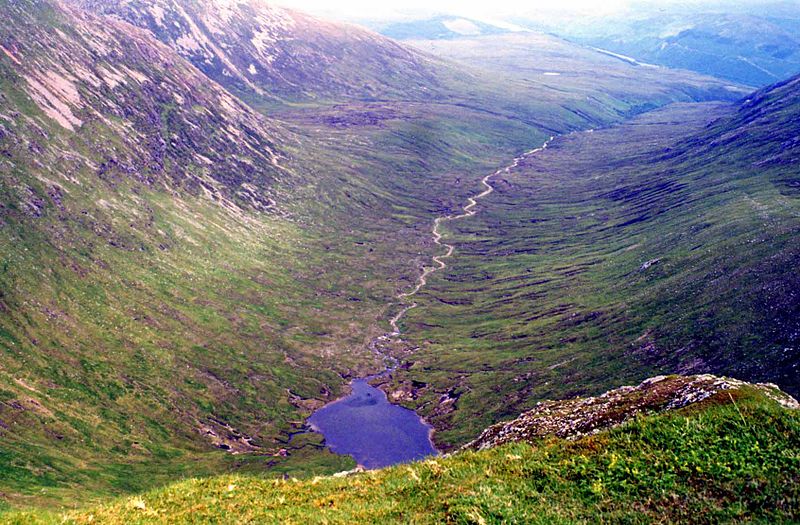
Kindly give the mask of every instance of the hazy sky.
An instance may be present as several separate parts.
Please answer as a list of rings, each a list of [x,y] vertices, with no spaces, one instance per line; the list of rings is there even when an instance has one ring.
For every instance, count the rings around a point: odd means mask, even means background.
[[[772,3],[776,0],[575,0],[321,0],[271,0],[271,3],[283,5],[330,17],[346,19],[372,19],[401,18],[403,13],[424,14],[450,14],[487,19],[509,18],[514,16],[535,18],[542,17],[546,13],[577,14],[598,16],[622,11],[627,7],[646,5],[656,9],[663,8],[671,9],[678,5],[687,8],[707,7],[714,5],[726,11],[730,9],[734,11],[741,7]]]
[[[555,4],[561,9],[598,13],[604,11],[612,11],[626,4],[626,0],[604,0],[600,2],[585,0],[550,0],[546,1],[532,0],[359,0],[273,0],[273,3],[317,13],[335,14],[344,17],[384,17],[399,14],[403,12],[438,12],[468,16],[479,16],[483,17],[506,16],[511,14],[532,13],[542,10],[551,10]]]

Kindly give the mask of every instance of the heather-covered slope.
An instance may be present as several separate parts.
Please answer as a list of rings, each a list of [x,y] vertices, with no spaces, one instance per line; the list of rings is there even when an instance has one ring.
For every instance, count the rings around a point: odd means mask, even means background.
[[[666,372],[723,373],[750,380],[776,382],[792,394],[798,392],[800,302],[797,297],[800,217],[799,170],[796,140],[798,130],[797,78],[758,93],[736,107],[678,106],[649,114],[624,126],[563,136],[508,175],[495,180],[496,192],[481,202],[479,213],[473,218],[448,225],[444,240],[457,246],[447,269],[434,275],[405,321],[409,340],[420,345],[390,387],[395,398],[418,408],[438,427],[440,444],[456,443],[485,424],[543,399],[603,391],[617,383]]]
[[[34,151],[30,163],[6,154],[6,167],[20,171],[51,171],[47,176],[56,180],[65,166],[57,160],[74,152],[75,156],[67,161],[100,174],[107,183],[138,184],[163,190],[181,189],[196,195],[208,192],[217,200],[264,211],[270,207],[270,189],[278,179],[291,180],[288,170],[280,164],[281,153],[275,143],[291,142],[292,135],[258,115],[200,73],[164,47],[155,43],[147,34],[115,20],[101,20],[76,10],[65,11],[46,2],[3,2],[4,23],[0,35],[3,48],[2,75],[6,127],[21,126],[17,129],[7,129],[3,137],[9,149],[24,140],[11,141],[14,135],[35,136],[39,151]],[[96,139],[109,134],[121,143]]]
[[[737,105],[735,114],[729,119],[724,120],[707,133],[690,139],[677,150],[685,154],[695,151],[718,158],[733,157],[769,172],[780,179],[784,187],[781,192],[792,193],[798,189],[798,164],[800,160],[800,126],[797,121],[800,110],[800,75],[794,77],[752,93]]]
[[[390,291],[388,283],[331,278],[341,268],[342,246],[354,246],[345,232],[341,244],[326,249],[319,231],[311,228],[294,203],[319,177],[290,158],[304,143],[283,126],[258,115],[140,29],[45,2],[3,2],[0,49],[0,342],[0,470],[5,500],[36,502],[102,493],[131,491],[183,475],[286,462],[271,455],[281,449],[304,400],[334,395],[351,370],[375,365],[363,343],[384,307],[384,295],[370,296],[369,286]],[[316,451],[315,443],[300,438],[293,455],[308,473],[321,461],[340,466],[344,461]],[[361,251],[348,254],[348,270],[370,264]],[[224,451],[259,451],[258,457],[238,459]],[[330,360],[334,343],[341,354]]]

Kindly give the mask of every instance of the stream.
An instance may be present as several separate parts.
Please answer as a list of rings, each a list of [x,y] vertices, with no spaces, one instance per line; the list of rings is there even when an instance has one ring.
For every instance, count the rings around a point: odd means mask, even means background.
[[[460,214],[437,217],[433,222],[432,233],[434,243],[446,249],[444,254],[431,257],[435,265],[423,267],[415,285],[412,289],[397,296],[403,307],[389,322],[393,331],[375,339],[370,346],[387,363],[386,370],[380,374],[352,380],[350,394],[315,411],[308,419],[308,423],[313,430],[323,435],[327,446],[335,453],[351,455],[361,467],[372,469],[418,460],[438,453],[431,439],[433,429],[415,411],[390,403],[384,391],[370,385],[369,381],[390,374],[396,364],[394,359],[380,351],[380,343],[400,339],[401,333],[399,323],[409,310],[417,307],[417,303],[407,301],[425,286],[430,275],[447,267],[445,260],[453,255],[456,246],[441,242],[443,235],[440,230],[442,223],[470,217],[476,214],[477,201],[495,191],[490,180],[503,173],[508,173],[526,157],[544,150],[553,137],[540,147],[515,158],[512,164],[484,177],[481,182],[486,189],[470,198]]]

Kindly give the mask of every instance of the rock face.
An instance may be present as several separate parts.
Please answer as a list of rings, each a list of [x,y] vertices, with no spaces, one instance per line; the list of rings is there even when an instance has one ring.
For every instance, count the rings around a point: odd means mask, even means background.
[[[236,93],[269,99],[288,100],[372,99],[394,94],[413,99],[430,98],[430,90],[438,84],[432,59],[379,35],[353,25],[323,21],[299,12],[269,5],[259,0],[68,0],[95,13],[113,15],[150,32],[220,84]]]
[[[757,389],[787,408],[798,409],[800,405],[795,399],[772,384],[752,384],[730,378],[707,375],[689,376],[659,376],[648,379],[637,386],[623,386],[596,397],[580,398],[563,401],[546,401],[512,421],[494,425],[485,430],[477,439],[465,445],[464,449],[482,450],[513,442],[531,442],[544,436],[555,436],[568,439],[574,439],[614,427],[640,414],[649,414],[678,409],[703,401],[720,392],[731,392],[748,387]]]
[[[107,185],[132,184],[202,195],[234,211],[244,208],[266,211],[275,209],[274,186],[277,181],[290,178],[286,158],[278,146],[292,140],[287,130],[250,109],[147,33],[118,20],[92,15],[61,3],[24,1],[0,2],[7,23],[0,27],[0,75],[4,96],[0,98],[0,144],[6,157],[19,167],[31,164],[31,149],[40,180],[55,181],[64,178],[64,162],[75,164],[73,172],[88,170]]]

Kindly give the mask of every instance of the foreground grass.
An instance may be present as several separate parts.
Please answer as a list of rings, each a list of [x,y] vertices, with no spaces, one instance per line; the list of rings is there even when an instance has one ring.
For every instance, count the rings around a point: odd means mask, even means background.
[[[5,523],[293,523],[596,523],[603,522],[626,523],[673,522],[710,523],[739,521],[790,522],[800,517],[800,414],[783,408],[753,391],[735,391],[733,398],[727,391],[679,412],[638,418],[619,428],[573,442],[555,439],[545,440],[535,445],[515,444],[481,452],[468,452],[343,478],[325,477],[306,481],[268,479],[238,475],[186,481],[136,497],[118,500],[105,506],[61,515],[52,513],[14,513],[3,516]]]

